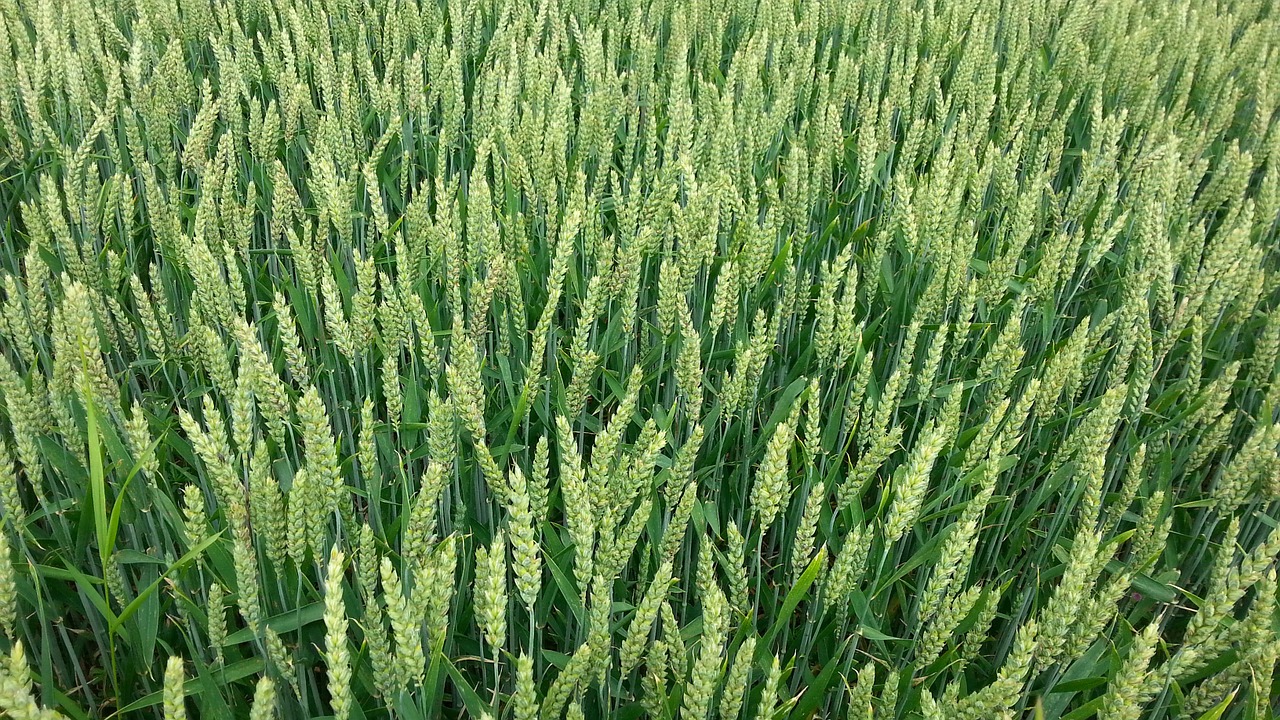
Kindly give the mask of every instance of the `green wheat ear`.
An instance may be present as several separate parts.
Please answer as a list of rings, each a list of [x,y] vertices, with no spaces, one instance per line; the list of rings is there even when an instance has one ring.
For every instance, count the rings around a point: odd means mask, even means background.
[[[163,693],[164,716],[166,720],[182,720],[187,717],[184,685],[185,681],[182,657],[173,656],[168,659],[164,676]]]

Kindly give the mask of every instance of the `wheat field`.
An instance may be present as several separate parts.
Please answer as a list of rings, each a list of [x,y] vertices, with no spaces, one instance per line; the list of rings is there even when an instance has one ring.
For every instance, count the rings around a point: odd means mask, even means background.
[[[1280,451],[1280,9],[1257,0],[0,0],[0,717],[28,720],[239,718],[714,719],[1271,719],[1277,708]]]

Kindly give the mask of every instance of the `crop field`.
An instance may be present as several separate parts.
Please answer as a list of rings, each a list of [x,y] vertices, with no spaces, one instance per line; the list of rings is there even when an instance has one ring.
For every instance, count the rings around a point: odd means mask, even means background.
[[[0,717],[18,720],[372,719],[872,720],[1271,720],[1280,708],[1277,576],[1280,536],[1280,8],[1257,0],[0,0]]]

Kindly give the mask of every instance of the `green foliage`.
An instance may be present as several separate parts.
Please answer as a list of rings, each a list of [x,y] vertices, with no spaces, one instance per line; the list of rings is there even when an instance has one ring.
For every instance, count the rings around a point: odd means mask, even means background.
[[[1276,562],[1280,554],[1280,281],[1279,17],[1267,2],[938,2],[630,0],[104,0],[0,0],[0,717],[29,718],[642,718],[1269,718],[1276,703]]]

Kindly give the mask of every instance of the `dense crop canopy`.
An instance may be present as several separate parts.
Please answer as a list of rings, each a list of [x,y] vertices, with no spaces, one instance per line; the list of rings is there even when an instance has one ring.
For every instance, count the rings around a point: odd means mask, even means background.
[[[1271,718],[1274,705],[1276,564],[1280,551],[1280,243],[1280,17],[1261,0],[0,0],[0,717],[33,718],[646,718],[677,720]]]

